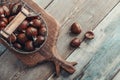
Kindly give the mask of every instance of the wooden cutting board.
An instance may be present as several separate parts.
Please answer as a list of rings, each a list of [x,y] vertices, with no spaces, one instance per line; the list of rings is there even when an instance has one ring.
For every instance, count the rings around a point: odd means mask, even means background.
[[[56,74],[59,75],[61,66],[64,70],[65,70],[70,73],[74,73],[75,71],[74,67],[73,66],[77,63],[75,62],[68,62],[63,59],[62,59],[57,50],[56,44],[59,32],[60,25],[59,24],[53,17],[42,8],[35,3],[34,1],[30,0],[24,0],[25,2],[26,3],[36,11],[41,14],[41,15],[44,19],[46,22],[48,29],[48,35],[47,40],[43,47],[37,52],[32,54],[22,54],[14,52],[12,49],[1,40],[1,43],[8,47],[16,57],[26,65],[30,66],[31,67],[37,65],[37,64],[42,62],[45,61],[52,61],[55,65],[56,70]]]

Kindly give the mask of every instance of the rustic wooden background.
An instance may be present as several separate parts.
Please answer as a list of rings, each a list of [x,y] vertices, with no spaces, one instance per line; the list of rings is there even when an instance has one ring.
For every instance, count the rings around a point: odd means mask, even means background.
[[[16,59],[16,57],[12,54],[1,44],[0,47],[0,80],[120,80],[120,0],[35,0],[35,2],[39,5],[43,7],[48,12],[58,20],[61,25],[60,33],[59,38],[57,42],[57,46],[59,51],[63,57],[64,58],[69,61],[75,61],[79,63],[74,67],[76,68],[76,72],[74,74],[70,75],[66,72],[62,70],[60,77],[54,77],[54,67],[51,63],[47,62],[49,63],[40,64],[35,67],[31,68],[29,68],[21,63],[20,61]],[[77,36],[78,38],[83,39],[84,35],[84,33],[88,30],[93,30],[95,34],[95,39],[94,39],[90,41],[86,40],[82,42],[82,43],[80,47],[81,48],[75,49],[69,47],[69,42],[70,42],[72,38],[77,37],[75,36],[70,34],[69,31],[70,27],[73,22],[77,22],[80,23],[83,31],[82,31],[81,35]]]

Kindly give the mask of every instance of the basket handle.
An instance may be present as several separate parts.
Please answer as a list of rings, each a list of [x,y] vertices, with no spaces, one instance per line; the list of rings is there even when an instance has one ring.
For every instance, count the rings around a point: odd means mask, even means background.
[[[2,30],[1,30],[0,34],[6,38],[8,38],[16,29],[25,19],[29,14],[29,11],[24,8],[22,8],[22,9],[17,15],[7,26],[7,27]]]

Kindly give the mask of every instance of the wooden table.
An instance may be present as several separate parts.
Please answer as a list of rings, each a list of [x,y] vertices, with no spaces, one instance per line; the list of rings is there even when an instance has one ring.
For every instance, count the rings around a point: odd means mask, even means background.
[[[74,67],[76,68],[76,72],[74,74],[70,75],[66,72],[65,71],[61,71],[61,75],[58,77],[54,77],[54,68],[53,64],[49,63],[40,64],[32,68],[29,68],[23,64],[12,54],[7,50],[4,46],[0,45],[0,80],[120,80],[120,0],[36,0],[37,4],[43,6],[47,12],[48,12],[58,20],[61,25],[60,33],[59,38],[57,42],[57,46],[59,51],[63,57],[64,58],[68,61],[75,61],[79,63]],[[95,39],[91,40],[84,40],[81,45],[79,49],[74,49],[69,47],[69,44],[72,38],[77,37],[81,39],[82,40],[86,31],[88,31],[89,30],[93,30],[95,34]],[[73,22],[77,22],[81,24],[82,29],[82,33],[80,35],[76,36],[71,35],[69,32],[70,27]]]

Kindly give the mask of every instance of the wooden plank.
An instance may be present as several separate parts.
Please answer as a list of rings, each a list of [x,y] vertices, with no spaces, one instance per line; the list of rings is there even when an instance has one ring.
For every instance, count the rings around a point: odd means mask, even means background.
[[[63,6],[62,8],[58,7],[59,8],[60,12],[64,15],[63,18],[61,17],[60,17],[57,18],[56,16],[57,20],[62,22],[59,23],[64,24],[62,28],[61,27],[60,35],[58,40],[58,44],[59,50],[60,51],[62,56],[65,58],[69,55],[70,55],[70,54],[74,49],[69,48],[68,45],[70,41],[73,37],[73,35],[70,35],[68,34],[70,25],[75,21],[77,21],[81,23],[83,27],[83,32],[80,37],[81,38],[83,38],[83,36],[86,31],[90,29],[92,29],[107,15],[111,10],[119,1],[120,0],[113,0],[115,1],[109,0],[105,0],[104,2],[96,0],[90,1],[92,0],[88,0],[86,1],[82,3],[83,2],[77,2],[80,4],[76,7],[74,7],[74,12],[71,12],[71,14],[66,13],[69,17],[67,20],[65,19],[66,20],[62,19],[67,15],[65,15],[65,13],[63,14]],[[46,65],[44,63],[44,67],[43,65],[38,66],[40,67],[35,67],[35,68],[30,70],[30,69],[25,70],[27,74],[22,74],[21,72],[22,76],[19,76],[19,79],[24,80],[28,80],[37,79],[46,80],[48,76],[50,76],[53,70],[50,69],[54,66],[48,65],[50,64]],[[52,7],[50,8],[51,10],[51,14],[53,15],[52,13],[55,9],[56,7]],[[56,5],[56,6],[60,6],[58,0],[56,1]],[[30,78],[27,77],[29,76],[31,76],[29,75],[34,75]],[[51,4],[50,6],[55,5],[55,4]],[[57,11],[55,11],[53,12],[57,12],[58,11],[58,9],[56,9]],[[64,43],[61,46],[61,44],[63,41]],[[58,14],[54,13],[54,15],[56,15]],[[65,7],[68,5],[64,5]],[[47,10],[48,12],[48,7],[49,8],[48,6]],[[58,15],[58,16],[62,16],[60,15]],[[100,4],[95,4],[98,3]],[[99,8],[99,12],[98,10]],[[50,13],[50,9],[49,11]],[[108,4],[105,4],[106,3]],[[61,20],[58,20],[59,19]]]
[[[118,43],[120,40],[120,33],[119,35],[120,29],[120,14],[119,8],[120,10],[120,2],[105,19],[94,29],[95,37],[95,39],[91,40],[92,41],[87,40],[82,43],[80,49],[75,50],[70,56],[67,60],[68,61],[76,61],[79,63],[75,66],[77,70],[73,75],[69,76],[68,75],[66,72],[62,72],[61,76],[58,78],[53,78],[52,76],[48,79],[51,80],[111,80],[114,76],[119,69],[120,71],[120,56],[119,52],[120,48],[119,49],[120,43]]]
[[[45,8],[47,8],[47,6],[48,6],[55,0],[35,0],[36,3]]]
[[[120,70],[116,76],[115,76],[113,80],[119,80],[120,78]]]

